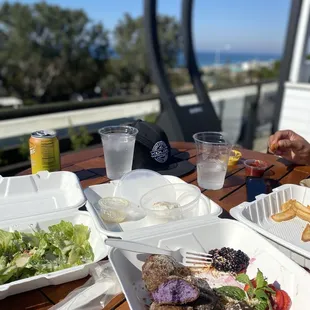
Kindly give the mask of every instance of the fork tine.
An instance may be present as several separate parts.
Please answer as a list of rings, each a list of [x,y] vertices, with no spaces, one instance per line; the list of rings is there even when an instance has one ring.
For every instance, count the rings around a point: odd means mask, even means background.
[[[202,267],[209,266],[212,264],[210,263],[198,263],[184,262],[183,265],[187,267]]]
[[[190,257],[186,257],[184,260],[187,262],[199,263],[203,264],[204,263],[212,263],[212,260],[200,260],[194,259]]]
[[[213,261],[212,258],[205,258],[190,256],[186,256],[185,259],[187,260],[191,260],[197,262],[211,262]]]
[[[192,255],[190,254],[194,255],[206,257],[212,257],[212,255],[207,253],[192,251],[186,251],[186,254]]]

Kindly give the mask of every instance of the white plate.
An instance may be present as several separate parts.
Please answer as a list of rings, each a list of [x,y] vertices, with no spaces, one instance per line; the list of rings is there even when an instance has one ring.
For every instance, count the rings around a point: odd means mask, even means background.
[[[180,247],[189,247],[193,250],[201,251],[202,250],[207,251],[213,248],[230,247],[244,251],[251,258],[256,258],[250,265],[247,274],[251,277],[255,277],[258,267],[268,279],[269,284],[278,281],[282,289],[286,290],[292,300],[292,306],[290,310],[298,310],[308,308],[310,290],[309,286],[310,280],[310,275],[303,269],[279,251],[265,239],[255,232],[239,222],[231,220],[223,220],[211,217],[209,221],[203,220],[197,220],[194,227],[188,220],[180,229],[166,227],[166,231],[154,230],[147,236],[133,239],[144,243],[174,250]],[[130,252],[117,249],[113,249],[108,256],[120,282],[131,310],[145,310],[145,304],[143,300],[145,296],[144,286],[141,277],[141,269],[147,255]]]

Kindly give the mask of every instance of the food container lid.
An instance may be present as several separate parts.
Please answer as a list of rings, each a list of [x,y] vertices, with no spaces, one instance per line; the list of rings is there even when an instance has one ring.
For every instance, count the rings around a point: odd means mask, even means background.
[[[141,197],[154,188],[170,184],[170,182],[157,172],[151,170],[145,169],[137,169],[129,172],[124,175],[117,183],[114,193],[114,197],[120,197],[124,198],[128,200],[136,205],[139,205]]]
[[[23,218],[71,210],[79,208],[84,205],[86,200],[78,178],[74,173],[64,171],[54,172],[42,171],[35,174],[22,176],[6,177],[0,176],[0,223],[5,221],[16,220]]]

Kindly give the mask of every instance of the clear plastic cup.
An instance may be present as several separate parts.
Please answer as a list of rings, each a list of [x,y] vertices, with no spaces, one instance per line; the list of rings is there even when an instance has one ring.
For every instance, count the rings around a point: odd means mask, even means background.
[[[222,188],[224,184],[230,153],[233,145],[229,142],[226,134],[221,132],[200,132],[193,135],[194,140],[196,145],[197,157],[197,177],[199,186],[205,189],[217,190]]]
[[[128,126],[109,126],[102,128],[98,131],[101,136],[103,147],[106,166],[106,171],[107,177],[113,180],[119,179],[126,173],[132,170],[133,157],[134,151],[135,142],[138,131],[136,128]]]
[[[200,188],[190,184],[176,183],[162,186],[154,189],[145,194],[140,201],[140,205],[146,214],[147,225],[152,225],[159,224],[182,219],[194,217],[199,215],[199,202],[201,195]]]

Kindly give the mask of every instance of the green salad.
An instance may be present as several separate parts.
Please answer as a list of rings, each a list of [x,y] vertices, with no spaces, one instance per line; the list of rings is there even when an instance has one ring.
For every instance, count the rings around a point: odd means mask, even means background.
[[[25,233],[16,231],[8,232],[0,229],[0,285],[3,284],[41,274],[48,273],[79,265],[92,262],[94,258],[93,250],[88,240],[90,235],[88,227],[81,224],[74,225],[70,222],[62,221],[60,223],[49,227],[49,231],[39,230],[32,233]]]

